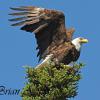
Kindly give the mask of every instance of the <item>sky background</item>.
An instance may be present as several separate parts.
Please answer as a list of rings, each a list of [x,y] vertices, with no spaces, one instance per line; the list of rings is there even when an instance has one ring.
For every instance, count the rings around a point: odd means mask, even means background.
[[[66,17],[66,24],[67,28],[74,27],[76,30],[74,34],[74,38],[80,36],[87,38],[88,38],[89,42],[88,44],[84,44],[82,50],[81,55],[79,61],[84,63],[87,65],[82,69],[82,73],[83,79],[80,81],[78,90],[79,94],[75,98],[69,99],[72,100],[100,100],[100,68],[99,64],[100,60],[100,0],[1,0],[0,5],[0,86],[5,86],[8,90],[8,88],[15,89],[22,89],[26,80],[25,79],[25,69],[21,66],[27,65],[32,66],[36,66],[37,64],[37,60],[38,60],[36,56],[37,51],[35,50],[36,44],[35,38],[34,38],[33,34],[29,33],[19,30],[19,27],[14,27],[10,26],[11,23],[7,20],[11,18],[12,17],[7,14],[11,12],[10,8],[8,7],[13,7],[29,5],[33,5],[41,7],[60,10],[64,12]],[[18,95],[16,96],[0,95],[0,100],[21,100],[21,97]]]

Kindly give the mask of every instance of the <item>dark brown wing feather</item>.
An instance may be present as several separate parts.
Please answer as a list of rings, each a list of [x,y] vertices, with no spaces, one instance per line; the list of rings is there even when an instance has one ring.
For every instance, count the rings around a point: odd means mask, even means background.
[[[73,34],[75,31],[75,29],[73,28],[69,28],[71,29],[67,29],[66,32],[67,37],[67,41],[71,41],[73,36]]]
[[[24,30],[28,32],[34,32],[35,34],[35,38],[36,36],[38,47],[36,48],[40,50],[39,51],[37,56],[40,56],[40,60],[41,58],[46,56],[47,53],[48,55],[49,50],[46,48],[51,48],[60,44],[64,42],[65,41],[67,41],[67,34],[69,33],[66,33],[65,24],[65,18],[63,13],[59,11],[52,10],[48,10],[43,8],[34,7],[30,6],[27,7],[23,6],[22,7],[16,8],[11,8],[12,10],[19,11],[17,12],[12,13],[9,15],[17,16],[21,16],[21,17],[10,19],[10,21],[19,21],[16,23],[12,24],[12,26],[17,26],[24,25],[21,28],[21,30]]]

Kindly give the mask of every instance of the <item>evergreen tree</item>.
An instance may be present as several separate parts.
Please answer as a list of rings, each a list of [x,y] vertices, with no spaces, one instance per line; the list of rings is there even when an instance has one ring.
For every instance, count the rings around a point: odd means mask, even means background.
[[[74,64],[74,66],[70,66],[62,64],[59,66],[55,66],[52,62],[51,64],[43,66],[44,67],[36,68],[37,69],[30,67],[26,67],[26,71],[27,75],[26,76],[27,80],[26,84],[21,93],[22,99],[23,100],[68,100],[68,98],[71,98],[76,96],[78,92],[77,92],[79,80],[81,79],[81,75],[80,70],[82,68],[83,64],[79,63],[81,64]]]

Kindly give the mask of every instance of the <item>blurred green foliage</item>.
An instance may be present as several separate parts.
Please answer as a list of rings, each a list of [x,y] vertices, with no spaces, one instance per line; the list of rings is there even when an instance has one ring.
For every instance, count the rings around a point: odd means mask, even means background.
[[[75,97],[77,95],[78,83],[81,78],[81,74],[80,71],[81,69],[84,65],[80,63],[81,64],[75,64],[72,66],[61,64],[60,66],[56,66],[52,63],[47,66],[45,66],[38,68],[34,69],[36,68],[28,67],[27,65],[26,70],[27,75],[26,76],[27,80],[26,84],[21,93],[22,100],[68,100],[68,98]]]

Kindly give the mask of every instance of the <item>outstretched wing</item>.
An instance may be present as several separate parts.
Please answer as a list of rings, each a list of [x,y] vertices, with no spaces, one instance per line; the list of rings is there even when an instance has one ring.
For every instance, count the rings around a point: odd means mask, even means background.
[[[50,52],[47,49],[47,48],[55,46],[57,46],[61,43],[68,40],[67,39],[67,38],[65,26],[65,17],[63,13],[59,11],[52,10],[48,10],[43,8],[41,8],[30,6],[22,6],[18,8],[11,8],[11,9],[16,11],[16,12],[9,14],[13,16],[18,16],[18,18],[9,19],[11,20],[9,21],[18,22],[11,25],[14,26],[21,26],[22,24],[21,30],[24,30],[28,32],[34,32],[35,34],[35,38],[36,36],[38,46],[37,49],[39,49],[38,55],[36,56],[40,56],[40,60],[43,56],[44,55],[45,57],[47,53],[45,52]]]

